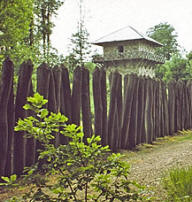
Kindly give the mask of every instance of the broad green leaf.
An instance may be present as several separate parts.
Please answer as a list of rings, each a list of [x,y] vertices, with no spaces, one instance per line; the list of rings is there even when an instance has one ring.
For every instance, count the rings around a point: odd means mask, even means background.
[[[48,110],[47,109],[43,109],[39,112],[41,112],[40,118],[42,118],[42,119],[46,117],[48,114]]]
[[[31,105],[27,104],[26,104],[22,107],[26,110],[27,110],[31,109]]]
[[[9,183],[10,181],[11,180],[7,177],[3,177],[5,176],[1,177],[4,181]]]
[[[11,182],[13,182],[17,179],[17,175],[15,174],[11,175],[10,178]]]

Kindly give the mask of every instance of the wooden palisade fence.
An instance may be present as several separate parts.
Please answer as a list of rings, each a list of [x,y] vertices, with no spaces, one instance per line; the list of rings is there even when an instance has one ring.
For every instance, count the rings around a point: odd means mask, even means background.
[[[63,66],[59,67],[49,68],[46,64],[42,64],[37,70],[37,92],[44,96],[48,101],[47,107],[49,111],[56,112],[60,112],[69,118],[68,123],[82,124],[85,137],[89,137],[93,133],[102,137],[102,145],[109,145],[113,152],[122,149],[134,149],[138,144],[145,143],[152,143],[156,138],[171,135],[180,130],[192,129],[192,81],[172,81],[167,85],[163,82],[159,80],[154,80],[144,77],[139,77],[135,75],[127,75],[123,77],[120,73],[116,72],[110,74],[109,78],[110,88],[110,93],[107,89],[107,75],[105,70],[96,68],[91,75],[88,70],[82,67],[77,67],[74,72],[72,86],[70,83],[68,70]],[[32,96],[34,92],[32,84],[32,78],[33,66],[30,61],[23,63],[20,68],[16,96],[14,96],[13,86],[14,64],[8,59],[3,63],[0,94],[0,176],[8,176],[14,173],[20,175],[24,167],[32,165],[38,158],[37,149],[41,148],[41,145],[33,139],[24,139],[24,133],[18,132],[14,132],[14,127],[19,118],[23,118],[29,115],[23,108],[28,96]],[[64,137],[56,136],[55,144],[66,144],[69,140]],[[92,120],[91,107],[91,101],[94,105],[94,120]],[[90,92],[90,75],[92,78],[92,84],[93,88]],[[93,97],[93,102],[90,98]],[[107,98],[110,97],[109,102]]]

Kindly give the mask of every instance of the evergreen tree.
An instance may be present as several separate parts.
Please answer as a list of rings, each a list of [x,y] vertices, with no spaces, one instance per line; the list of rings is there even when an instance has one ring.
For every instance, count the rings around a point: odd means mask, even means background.
[[[88,61],[91,51],[90,47],[91,47],[90,43],[88,42],[89,34],[86,28],[84,22],[83,9],[83,0],[79,0],[79,4],[80,18],[78,25],[78,30],[76,33],[72,34],[70,48],[70,52],[69,56],[66,57],[66,59],[65,63],[68,68],[70,72],[74,72],[73,71],[76,66],[80,66],[85,67],[86,65],[84,64]]]
[[[76,65],[83,66],[86,61],[88,60],[90,52],[90,43],[88,41],[89,34],[88,34],[87,30],[84,25],[80,25],[82,26],[80,30],[77,33],[73,34],[71,39],[72,55],[74,56],[73,58],[75,61]]]

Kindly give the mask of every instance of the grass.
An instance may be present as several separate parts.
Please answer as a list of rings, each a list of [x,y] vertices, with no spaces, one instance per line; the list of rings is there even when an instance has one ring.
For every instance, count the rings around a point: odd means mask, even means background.
[[[165,178],[164,177],[163,183],[168,195],[168,201],[172,201],[177,202],[175,201],[182,202],[188,202],[192,201],[192,167],[188,167],[186,168],[175,168],[170,170]]]
[[[148,144],[144,143],[136,146],[136,148],[132,151],[122,150],[121,152],[125,154],[127,157],[127,155],[130,156],[130,155],[132,156],[142,153],[149,153],[153,150],[156,149],[172,144],[176,144],[187,141],[192,141],[192,132],[191,130],[187,130],[185,131],[180,131],[172,136],[166,136],[157,138],[152,144]]]

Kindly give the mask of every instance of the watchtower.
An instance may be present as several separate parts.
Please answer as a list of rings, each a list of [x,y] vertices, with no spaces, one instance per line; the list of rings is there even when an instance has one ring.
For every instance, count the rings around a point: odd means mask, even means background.
[[[152,77],[156,76],[154,70],[157,64],[163,64],[165,59],[161,56],[156,54],[156,48],[162,46],[162,44],[142,34],[132,27],[128,26],[123,28],[109,34],[97,40],[92,44],[98,45],[103,47],[103,51],[104,53],[102,57],[98,57],[94,59],[95,62],[103,64],[109,70],[113,70],[117,69],[123,73],[135,73],[139,75],[144,75]]]

